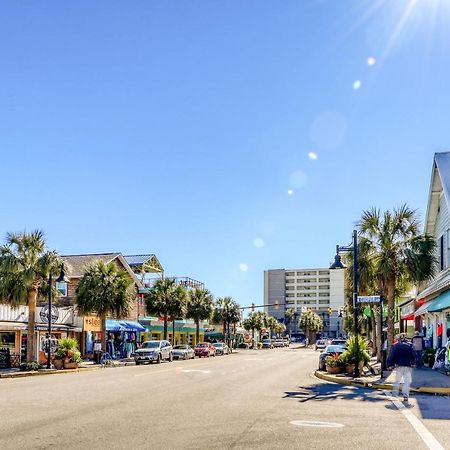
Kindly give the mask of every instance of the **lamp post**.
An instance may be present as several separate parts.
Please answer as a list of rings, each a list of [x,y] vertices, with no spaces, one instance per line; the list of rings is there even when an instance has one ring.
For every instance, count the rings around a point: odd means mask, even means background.
[[[47,369],[51,369],[51,343],[52,321],[52,292],[53,284],[52,273],[50,272],[48,280],[48,289],[49,287],[48,296],[48,343],[47,352],[48,350],[47,359]],[[56,282],[63,282],[67,283],[68,280],[65,275],[65,270],[63,262],[61,265],[60,274],[56,280]]]
[[[359,357],[358,334],[358,260],[357,255],[358,247],[357,230],[353,230],[353,245],[345,247],[337,245],[335,259],[334,263],[330,266],[330,270],[335,269],[343,269],[346,267],[342,264],[339,252],[342,251],[353,251],[353,302],[354,324],[355,348],[355,364],[354,377],[356,378],[360,376],[359,365]]]

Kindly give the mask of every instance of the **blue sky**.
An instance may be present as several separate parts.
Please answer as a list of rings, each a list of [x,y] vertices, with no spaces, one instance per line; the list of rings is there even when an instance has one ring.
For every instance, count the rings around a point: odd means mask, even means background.
[[[156,253],[169,275],[188,276],[203,281],[216,296],[230,295],[243,305],[262,302],[264,268],[328,266],[336,244],[349,244],[353,226],[363,210],[375,206],[388,209],[406,202],[425,214],[433,152],[450,149],[450,26],[450,3],[445,0],[328,0],[132,1],[4,1],[0,4],[0,150],[3,171],[0,179],[1,233],[42,228],[50,246],[65,254],[119,251],[123,253]],[[310,160],[309,151],[318,156]]]

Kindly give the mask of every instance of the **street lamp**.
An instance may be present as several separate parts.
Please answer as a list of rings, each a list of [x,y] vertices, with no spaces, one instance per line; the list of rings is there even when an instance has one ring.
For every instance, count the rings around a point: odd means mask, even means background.
[[[52,273],[50,272],[48,280],[48,285],[49,289],[48,294],[48,345],[47,349],[48,353],[47,358],[47,369],[51,369],[51,335],[52,327],[51,329],[52,321],[52,288],[53,286]],[[67,283],[68,279],[65,274],[64,262],[61,265],[60,274],[56,280],[56,282],[61,283]]]
[[[350,246],[336,246],[335,262],[330,266],[330,270],[337,269],[343,269],[346,267],[342,264],[339,252],[342,251],[353,251],[353,301],[354,323],[355,349],[355,364],[354,377],[356,378],[360,376],[359,367],[359,357],[358,334],[358,260],[357,255],[358,247],[357,230],[353,230],[353,244]]]

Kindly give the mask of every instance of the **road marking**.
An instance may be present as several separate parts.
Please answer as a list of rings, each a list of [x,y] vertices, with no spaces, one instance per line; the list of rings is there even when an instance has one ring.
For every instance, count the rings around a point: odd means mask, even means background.
[[[304,421],[298,420],[296,421],[291,421],[290,424],[301,427],[312,427],[333,428],[339,428],[344,427],[344,424],[338,423],[329,422],[313,421]]]
[[[445,450],[444,448],[433,435],[425,426],[422,421],[415,416],[412,411],[405,407],[405,405],[390,395],[387,391],[383,391],[386,396],[406,418],[419,436],[430,450]]]

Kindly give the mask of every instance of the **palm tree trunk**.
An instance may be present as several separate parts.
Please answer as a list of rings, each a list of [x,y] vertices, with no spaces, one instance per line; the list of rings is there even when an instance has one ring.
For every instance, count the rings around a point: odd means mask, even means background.
[[[27,346],[27,362],[32,362],[36,360],[36,347],[35,324],[36,309],[37,293],[37,289],[29,289],[27,297],[29,314],[28,315],[28,323]],[[51,314],[51,312],[48,313]]]
[[[167,340],[168,323],[168,320],[167,315],[164,315],[164,324],[163,339],[166,340]]]
[[[172,322],[172,332],[173,330],[172,337],[172,345],[175,345],[175,319],[173,319]]]
[[[195,344],[198,344],[199,340],[199,319],[197,319],[195,320],[196,328],[196,340]]]
[[[377,361],[379,362],[381,361],[382,341],[382,336],[378,331],[377,338]],[[377,330],[380,330],[381,326],[380,327],[380,322],[382,319],[382,309],[381,304],[378,308],[378,312],[376,320],[376,326]]]
[[[99,319],[101,319],[101,344],[102,352],[106,352],[107,351],[106,344],[107,339],[106,320],[106,316],[103,316]]]
[[[395,279],[389,279],[387,283],[387,300],[388,305],[387,324],[387,354],[389,355],[390,351],[394,338],[394,323],[395,301]]]

